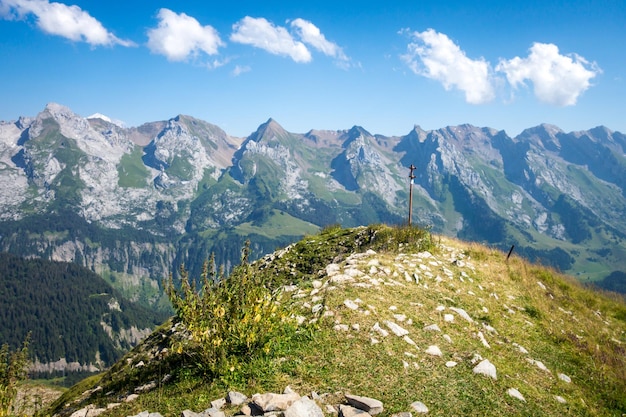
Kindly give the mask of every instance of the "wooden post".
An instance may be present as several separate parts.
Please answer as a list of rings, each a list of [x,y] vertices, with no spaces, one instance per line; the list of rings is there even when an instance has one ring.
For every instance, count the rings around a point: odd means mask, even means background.
[[[411,226],[412,222],[412,195],[413,183],[416,176],[413,173],[416,168],[412,163],[409,168],[410,169],[409,180],[410,178],[409,197],[409,208],[408,225]]]

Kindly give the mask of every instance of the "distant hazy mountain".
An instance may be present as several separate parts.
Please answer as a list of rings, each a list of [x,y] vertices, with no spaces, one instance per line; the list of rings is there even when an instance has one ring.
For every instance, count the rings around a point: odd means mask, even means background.
[[[626,135],[601,127],[569,134],[551,125],[532,126],[513,139],[503,131],[466,125],[424,131],[416,126],[403,137],[374,136],[360,126],[338,131],[287,132],[272,118],[246,138],[234,138],[215,125],[182,114],[167,121],[153,122],[134,128],[123,128],[101,117],[82,118],[64,106],[49,104],[40,114],[0,125],[0,250],[55,260],[74,261],[97,272],[132,299],[153,305],[160,300],[159,282],[183,262],[194,272],[211,251],[228,268],[237,260],[244,241],[249,238],[256,257],[333,223],[351,226],[380,222],[393,223],[407,222],[410,164],[417,166],[413,188],[413,220],[437,232],[485,243],[507,250],[515,244],[515,252],[584,279],[599,280],[617,271],[626,272]]]

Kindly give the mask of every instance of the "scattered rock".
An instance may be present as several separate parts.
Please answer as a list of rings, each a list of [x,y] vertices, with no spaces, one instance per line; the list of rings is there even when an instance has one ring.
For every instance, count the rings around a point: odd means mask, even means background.
[[[540,370],[550,373],[551,371],[540,361],[535,360],[530,358],[526,358],[527,362],[528,362],[537,366]]]
[[[157,384],[156,381],[152,381],[148,383],[135,388],[134,391],[136,393],[142,393],[150,391],[155,388],[156,388]]]
[[[511,388],[507,390],[507,394],[512,397],[516,398],[524,402],[526,402],[525,398],[523,396],[518,390],[514,388]]]
[[[473,323],[473,320],[466,311],[461,308],[451,307],[449,309],[455,312],[464,319],[470,323]]]
[[[383,410],[383,403],[380,401],[372,398],[347,394],[345,394],[346,399],[350,405],[364,411],[373,416],[373,415],[380,414]]]
[[[284,412],[284,417],[324,417],[324,414],[320,407],[312,400],[307,397],[302,397],[296,401],[287,408]]]
[[[567,383],[571,383],[571,378],[568,376],[562,373],[559,373],[558,376],[559,379]]]
[[[477,365],[473,368],[473,372],[477,374],[481,374],[490,377],[495,380],[497,380],[497,374],[496,367],[488,359],[484,359]]]
[[[423,403],[419,401],[416,401],[411,404],[412,411],[413,410],[417,413],[425,414],[429,412],[429,410],[427,406]]]
[[[133,401],[139,397],[139,395],[137,394],[129,394],[124,400],[124,402],[129,402]]]
[[[301,398],[296,392],[290,392],[292,393],[282,394],[269,393],[263,394],[255,394],[252,398],[252,402],[264,412],[281,410],[283,411],[287,409],[293,403]]]
[[[377,332],[380,336],[385,337],[387,337],[389,334],[385,329],[381,328],[378,322],[376,322],[372,328],[373,331]]]
[[[485,337],[483,333],[479,331],[477,334],[478,337],[481,342],[485,347],[490,348],[490,346]]]
[[[348,405],[344,405],[342,404],[340,405],[339,406],[339,417],[371,417],[371,415],[364,411],[354,407]]]
[[[442,353],[439,347],[435,345],[430,345],[425,352],[430,355],[435,356],[441,357],[442,355]]]
[[[434,331],[441,332],[441,330],[437,324],[430,324],[432,325],[425,326],[424,329],[426,331]]]
[[[391,321],[385,321],[384,324],[397,336],[401,337],[409,334],[409,332],[408,331],[397,324]]]

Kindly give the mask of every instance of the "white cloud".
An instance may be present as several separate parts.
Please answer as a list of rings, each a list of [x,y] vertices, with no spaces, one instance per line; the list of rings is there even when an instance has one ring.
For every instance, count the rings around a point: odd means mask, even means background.
[[[328,56],[335,58],[340,66],[345,67],[349,67],[349,59],[338,45],[332,42],[328,41],[317,26],[310,22],[300,18],[291,21],[291,25],[304,43],[308,44],[317,50]]]
[[[407,53],[401,56],[414,73],[441,82],[446,90],[458,89],[464,92],[466,101],[472,104],[479,104],[491,101],[495,96],[492,73],[490,64],[482,58],[475,60],[468,58],[463,50],[444,34],[439,33],[432,29],[421,32],[412,33],[415,42],[408,44]]]
[[[120,39],[105,29],[101,23],[79,7],[74,5],[69,6],[64,4],[45,0],[0,0],[0,15],[6,19],[24,19],[31,14],[35,16],[37,26],[42,30],[47,33],[64,37],[73,41],[83,41],[93,46],[111,46],[116,44],[124,46],[135,46],[133,42]]]
[[[509,60],[501,60],[495,70],[505,73],[507,80],[513,88],[524,85],[527,79],[532,82],[535,96],[542,102],[558,106],[567,106],[576,104],[577,99],[580,94],[590,87],[590,80],[600,73],[601,69],[594,63],[590,63],[583,58],[575,54],[569,56],[561,55],[555,44],[534,43],[527,58],[516,57]]]
[[[200,51],[210,55],[218,54],[218,48],[223,45],[218,33],[214,28],[208,25],[203,26],[194,18],[182,13],[178,14],[166,8],[159,9],[158,17],[159,20],[158,27],[148,30],[148,47],[152,52],[166,56],[169,61],[182,61],[186,59],[190,56],[196,56]]]
[[[306,46],[300,41],[296,41],[286,29],[282,27],[276,26],[263,18],[254,18],[247,16],[233,25],[233,32],[230,37],[231,41],[254,46],[276,55],[281,55],[290,57],[294,61],[300,63],[305,63],[310,62],[312,58],[310,53]]]
[[[236,65],[232,72],[232,75],[236,77],[244,73],[251,71],[251,67],[249,66],[244,66]]]

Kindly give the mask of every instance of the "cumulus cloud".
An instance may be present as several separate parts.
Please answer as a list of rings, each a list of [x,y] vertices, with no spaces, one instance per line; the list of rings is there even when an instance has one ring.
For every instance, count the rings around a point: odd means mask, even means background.
[[[590,80],[601,72],[600,68],[594,63],[590,63],[583,58],[575,54],[568,56],[560,54],[557,46],[553,44],[534,43],[527,58],[516,57],[509,60],[501,60],[496,68],[497,71],[502,71],[513,88],[523,85],[528,81],[532,82],[534,94],[540,101],[557,106],[567,106],[576,104],[579,95],[591,86]]]
[[[463,50],[444,34],[431,29],[421,32],[414,32],[412,35],[414,42],[409,43],[406,54],[400,56],[413,72],[419,75],[441,82],[446,90],[457,89],[463,92],[468,103],[479,104],[491,101],[495,96],[491,67],[489,63],[482,58],[475,60],[468,58]]]
[[[110,32],[97,20],[79,7],[74,5],[69,6],[64,4],[45,0],[1,0],[0,5],[0,16],[6,19],[24,19],[31,15],[35,17],[36,25],[46,33],[61,36],[73,41],[82,41],[94,46],[110,46],[118,44],[124,46],[135,46],[133,42],[118,38]]]
[[[306,63],[311,61],[312,57],[310,52],[302,42],[295,40],[287,30],[283,27],[276,26],[263,18],[254,18],[247,16],[233,25],[233,31],[230,37],[231,41],[239,43],[251,45],[276,55],[286,56],[299,63]]]
[[[332,42],[328,41],[317,26],[310,22],[301,18],[297,18],[291,22],[291,26],[295,31],[303,42],[307,44],[326,55],[335,58],[340,66],[345,67],[349,67],[349,59],[338,45]]]
[[[182,61],[191,56],[197,56],[201,51],[209,55],[213,55],[218,53],[218,48],[223,45],[218,33],[214,28],[208,25],[203,26],[194,18],[182,13],[178,14],[166,8],[159,9],[157,16],[159,20],[158,27],[148,30],[148,48],[154,53],[164,55],[169,61]]]

